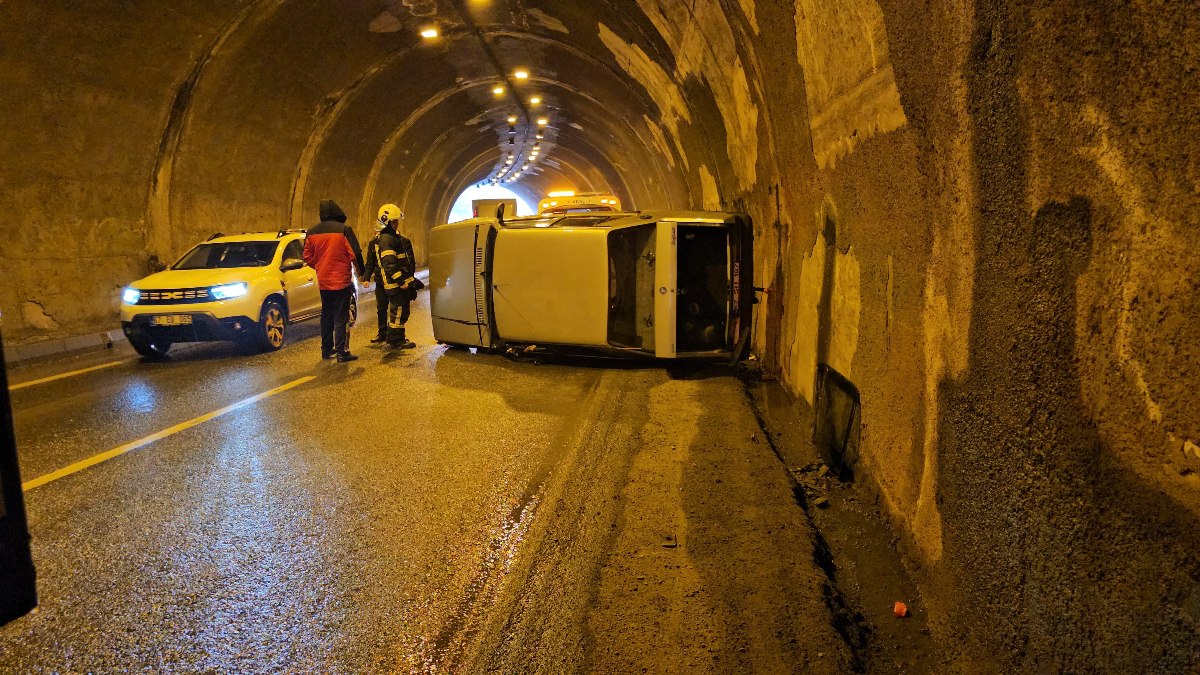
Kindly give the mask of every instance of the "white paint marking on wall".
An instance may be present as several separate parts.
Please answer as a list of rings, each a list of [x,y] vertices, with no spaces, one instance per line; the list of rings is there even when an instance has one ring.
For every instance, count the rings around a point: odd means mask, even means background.
[[[551,16],[543,11],[535,8],[525,10],[525,14],[538,25],[549,30],[565,34],[569,34],[569,30],[565,24],[556,18]]]
[[[756,12],[755,0],[739,0],[742,9],[749,23],[756,34],[760,34],[761,30],[757,21]]]
[[[702,164],[699,168],[699,174],[702,191],[703,209],[713,211],[720,210],[721,206],[720,194],[715,179],[706,166]]]
[[[671,135],[680,156],[686,159],[687,155],[680,140],[679,129],[679,122],[691,122],[690,110],[679,88],[673,78],[639,47],[626,42],[602,22],[599,26],[599,37],[612,54],[621,68],[631,77],[645,88],[659,110],[661,122]]]
[[[871,137],[903,127],[907,124],[890,62],[883,13],[876,0],[842,0],[836,4],[816,0],[795,0],[795,15],[798,63],[803,70],[815,158],[820,168],[832,168],[839,158],[851,153],[857,145]]]
[[[704,0],[665,2],[658,0],[639,0],[639,5],[669,46],[676,61],[675,80],[680,82],[693,78],[710,89],[721,116],[726,135],[726,152],[735,174],[737,188],[748,191],[755,184],[758,153],[758,108],[751,94],[749,84],[733,32],[723,6],[718,0]]]
[[[825,280],[826,257],[830,249],[823,235],[819,234],[810,253],[802,260],[797,305],[792,313],[795,337],[790,347],[786,369],[787,381],[812,405],[815,400],[814,386],[818,356],[818,336],[821,329],[819,307]],[[833,286],[830,292],[830,325],[824,329],[830,331],[828,362],[838,372],[850,378],[860,330],[861,306],[861,269],[852,247],[844,254],[833,248]]]
[[[676,166],[675,155],[668,145],[662,129],[657,123],[648,116],[643,113],[643,119],[649,131],[654,146],[667,162],[673,170]],[[685,169],[687,165],[686,157],[683,157]]]

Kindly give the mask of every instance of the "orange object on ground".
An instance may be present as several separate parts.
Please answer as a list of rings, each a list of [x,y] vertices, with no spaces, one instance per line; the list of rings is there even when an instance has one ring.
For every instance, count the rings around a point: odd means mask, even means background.
[[[896,618],[903,618],[908,616],[908,609],[905,603],[898,601],[894,603],[893,612]]]

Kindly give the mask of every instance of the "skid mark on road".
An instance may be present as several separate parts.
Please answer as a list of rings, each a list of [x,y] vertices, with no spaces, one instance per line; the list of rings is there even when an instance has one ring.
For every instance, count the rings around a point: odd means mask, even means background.
[[[306,376],[270,390],[242,400],[220,409],[192,419],[156,433],[80,461],[63,468],[27,481],[22,484],[23,491],[28,491],[64,477],[68,476],[137,449],[147,446],[157,441],[224,415],[313,380],[315,376]]]
[[[578,401],[575,415],[562,423],[561,432],[531,478],[528,487],[504,519],[499,531],[489,544],[486,554],[453,615],[434,639],[426,643],[426,652],[421,655],[422,673],[452,673],[461,671],[462,661],[472,653],[473,645],[489,612],[495,608],[496,601],[507,580],[519,547],[526,539],[539,507],[544,502],[547,485],[554,470],[561,467],[573,448],[579,444],[578,431],[582,425],[580,421],[590,416],[601,380],[598,376]]]

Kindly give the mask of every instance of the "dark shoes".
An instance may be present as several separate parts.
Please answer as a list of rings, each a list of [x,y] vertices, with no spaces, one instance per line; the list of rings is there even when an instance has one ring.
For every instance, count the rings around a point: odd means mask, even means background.
[[[377,336],[369,341],[373,344],[381,343],[386,341],[386,335],[377,335]]]
[[[321,358],[326,360],[334,358],[338,354],[333,351],[322,351]]]
[[[412,349],[416,347],[415,343],[409,340],[404,340],[402,341],[389,341],[388,344],[389,347],[395,349]]]
[[[347,352],[337,354],[336,359],[338,363],[354,361],[360,358],[348,352]]]

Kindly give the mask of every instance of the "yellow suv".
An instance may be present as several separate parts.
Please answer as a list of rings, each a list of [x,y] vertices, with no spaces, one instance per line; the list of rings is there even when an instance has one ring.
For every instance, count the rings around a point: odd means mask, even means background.
[[[234,341],[269,352],[281,348],[288,324],[321,316],[321,301],[316,271],[303,262],[304,231],[292,230],[274,232],[226,236],[216,235],[194,247],[168,269],[137,281],[123,290],[120,318],[124,333],[137,353],[149,358],[163,358],[174,343],[209,341]],[[351,300],[351,323],[357,318],[357,292]]]

